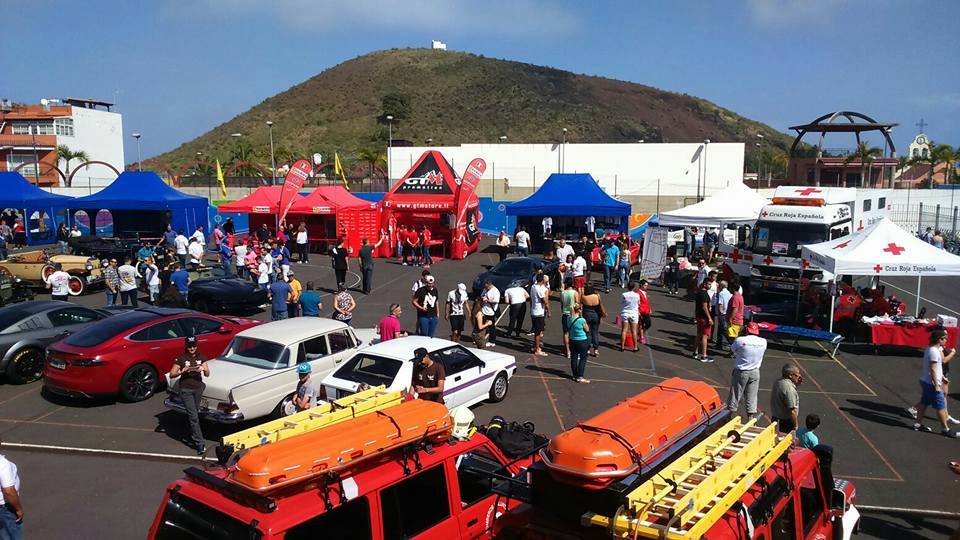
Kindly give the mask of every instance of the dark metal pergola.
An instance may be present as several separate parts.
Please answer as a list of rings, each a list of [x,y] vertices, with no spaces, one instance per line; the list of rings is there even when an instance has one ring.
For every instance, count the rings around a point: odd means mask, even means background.
[[[815,176],[814,181],[816,185],[820,185],[820,161],[823,156],[823,141],[827,133],[854,133],[858,147],[861,141],[861,133],[879,131],[885,139],[885,146],[884,157],[894,157],[896,150],[890,132],[898,123],[881,123],[861,113],[852,111],[836,111],[822,116],[807,124],[788,127],[790,129],[796,131],[797,135],[791,146],[789,155],[792,160],[796,156],[795,152],[803,137],[809,133],[819,133],[820,135],[817,145]],[[847,122],[838,122],[843,118]]]

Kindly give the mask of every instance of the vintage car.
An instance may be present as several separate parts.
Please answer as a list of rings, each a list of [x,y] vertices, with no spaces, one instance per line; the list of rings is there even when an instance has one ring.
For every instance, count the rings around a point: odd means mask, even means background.
[[[207,313],[220,312],[239,313],[256,311],[262,305],[268,302],[266,290],[258,289],[252,282],[239,278],[234,274],[228,272],[220,265],[202,267],[198,270],[189,272],[191,281],[188,294],[189,304],[192,309]]]
[[[10,304],[34,299],[35,294],[28,284],[21,279],[12,275],[8,270],[0,267],[0,306],[5,306]]]
[[[300,317],[264,324],[244,331],[236,335],[223,354],[209,363],[210,375],[204,379],[205,387],[199,412],[201,417],[220,423],[232,423],[270,415],[280,417],[294,412],[292,401],[298,382],[297,368],[300,363],[308,362],[312,369],[311,377],[318,383],[362,347],[367,345],[377,336],[374,329],[354,329],[339,321],[313,317]],[[174,390],[164,404],[175,411],[184,412],[183,404]]]
[[[45,287],[45,279],[54,272],[54,263],[60,263],[64,271],[72,276],[68,285],[70,294],[74,296],[81,295],[90,287],[104,283],[100,267],[100,262],[96,259],[83,256],[58,254],[54,255],[40,250],[11,254],[7,259],[0,262],[0,268],[5,269],[14,276],[34,287]]]

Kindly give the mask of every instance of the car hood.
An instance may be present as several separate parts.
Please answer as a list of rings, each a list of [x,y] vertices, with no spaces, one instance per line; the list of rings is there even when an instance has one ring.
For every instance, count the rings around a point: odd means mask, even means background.
[[[355,328],[353,331],[361,343],[359,348],[363,348],[380,342],[378,330],[377,328]]]
[[[191,283],[190,288],[196,290],[198,289],[225,294],[235,294],[240,293],[247,294],[257,289],[248,281],[236,278],[217,278],[219,279],[199,280]]]
[[[513,356],[497,352],[470,348],[471,352],[484,362],[489,366],[494,365],[498,365],[505,368],[511,364],[515,364],[515,359]]]

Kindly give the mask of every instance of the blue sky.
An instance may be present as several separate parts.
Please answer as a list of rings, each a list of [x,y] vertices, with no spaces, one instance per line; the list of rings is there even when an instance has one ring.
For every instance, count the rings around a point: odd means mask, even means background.
[[[117,101],[126,134],[141,131],[144,158],[171,149],[326,68],[376,49],[428,46],[430,38],[444,41],[453,49],[626,80],[699,96],[781,130],[833,110],[857,110],[880,120],[901,124],[894,132],[895,144],[903,155],[921,117],[930,125],[925,129],[934,141],[960,145],[960,1],[753,0],[714,2],[593,2],[522,0],[377,2],[373,0],[204,0],[102,1],[4,0],[4,28],[0,35],[0,96],[34,104],[44,97],[82,96]],[[851,147],[853,143],[834,135],[827,147]],[[125,144],[127,162],[136,160],[136,146]]]

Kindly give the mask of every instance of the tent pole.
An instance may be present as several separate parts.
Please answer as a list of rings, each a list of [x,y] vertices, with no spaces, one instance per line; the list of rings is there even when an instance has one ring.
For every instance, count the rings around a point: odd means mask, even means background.
[[[915,317],[919,317],[920,301],[920,295],[921,283],[922,275],[918,274],[918,276],[916,296]]]
[[[795,315],[795,321],[798,326],[800,325],[800,321],[799,317],[800,313],[800,305],[802,289],[803,262],[802,257],[799,265],[798,282],[798,289],[796,302]]]
[[[832,292],[829,295],[830,299],[829,322],[829,330],[832,334],[833,330],[834,320],[834,314],[837,289],[836,285],[839,275],[835,275],[834,278],[830,284],[828,284],[828,292]],[[834,287],[829,287],[831,283]]]

